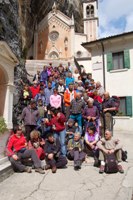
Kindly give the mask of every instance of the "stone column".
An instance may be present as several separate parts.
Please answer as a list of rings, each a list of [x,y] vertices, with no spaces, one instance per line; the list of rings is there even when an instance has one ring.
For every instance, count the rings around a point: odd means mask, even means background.
[[[4,112],[4,116],[3,116],[6,122],[7,126],[7,128],[11,129],[13,126],[12,118],[13,114],[12,116],[13,110],[13,93],[15,88],[13,84],[7,84],[6,94],[5,101]]]
[[[38,46],[38,33],[39,32],[35,31],[34,36],[34,51],[33,49],[34,55],[34,59],[37,60]]]

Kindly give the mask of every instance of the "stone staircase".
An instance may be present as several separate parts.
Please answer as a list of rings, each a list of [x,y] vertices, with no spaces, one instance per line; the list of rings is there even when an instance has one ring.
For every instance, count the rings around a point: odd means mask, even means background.
[[[28,74],[28,78],[32,83],[33,77],[36,73],[38,69],[40,71],[44,70],[43,69],[43,66],[48,66],[50,62],[51,64],[52,62],[53,67],[58,67],[60,63],[61,64],[65,67],[68,65],[68,61],[62,60],[52,60],[54,61],[48,60],[26,60],[25,66]],[[72,62],[70,62],[73,69],[75,69],[75,64],[73,60]]]

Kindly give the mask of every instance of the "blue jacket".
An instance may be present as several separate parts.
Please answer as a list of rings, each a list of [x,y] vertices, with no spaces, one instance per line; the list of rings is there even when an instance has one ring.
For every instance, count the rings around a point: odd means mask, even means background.
[[[66,83],[66,84],[67,89],[70,83],[74,83],[74,78],[66,77],[66,81],[65,79]]]
[[[48,74],[46,69],[44,72],[44,69],[41,73],[41,77],[40,80],[44,82],[45,84],[48,78]]]
[[[44,89],[46,101],[46,105],[47,107],[50,103],[50,97],[53,93],[53,89],[51,88],[52,89],[46,88]]]

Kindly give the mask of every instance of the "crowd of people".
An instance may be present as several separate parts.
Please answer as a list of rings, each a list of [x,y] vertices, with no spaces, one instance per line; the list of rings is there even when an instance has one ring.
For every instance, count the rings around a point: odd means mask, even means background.
[[[109,92],[105,91],[100,82],[95,82],[90,73],[88,74],[83,70],[80,74],[78,70],[71,67],[70,63],[65,67],[61,64],[57,67],[53,67],[51,62],[48,66],[44,66],[43,71],[37,71],[33,79],[33,84],[30,85],[23,83],[23,88],[21,92],[20,102],[22,111],[19,122],[14,125],[14,128],[7,144],[7,152],[14,169],[20,172],[31,172],[32,168],[24,165],[24,159],[31,158],[36,172],[45,173],[44,170],[51,169],[54,174],[58,168],[66,167],[68,159],[74,160],[74,169],[77,170],[81,169],[82,162],[86,159],[87,156],[94,156],[94,166],[98,166],[100,161],[100,166],[99,173],[104,173],[105,169],[105,158],[107,154],[115,153],[118,164],[118,172],[123,173],[124,171],[121,164],[122,160],[122,146],[119,140],[115,140],[112,135],[113,127],[112,119],[113,112],[117,110],[115,103],[111,100]],[[41,166],[41,160],[45,159],[46,163],[45,167]],[[22,130],[22,126],[24,126],[24,130]]]

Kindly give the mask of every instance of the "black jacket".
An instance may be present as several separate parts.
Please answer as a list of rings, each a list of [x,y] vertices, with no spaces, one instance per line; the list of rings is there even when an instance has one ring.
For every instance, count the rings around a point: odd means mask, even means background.
[[[46,156],[51,153],[53,153],[55,155],[59,154],[58,155],[61,153],[61,147],[59,139],[54,139],[54,142],[52,143],[47,140],[46,141],[44,148],[44,149]]]

